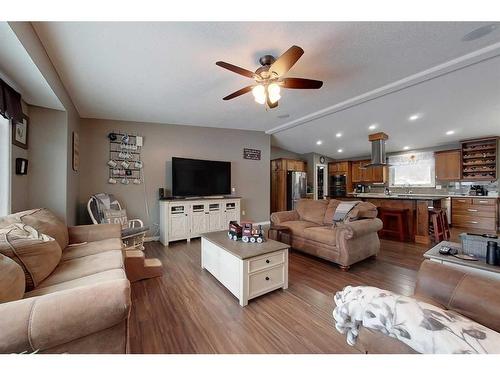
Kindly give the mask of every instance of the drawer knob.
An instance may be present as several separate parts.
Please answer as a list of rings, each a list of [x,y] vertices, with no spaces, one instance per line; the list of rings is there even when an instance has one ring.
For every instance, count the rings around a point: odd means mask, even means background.
[[[479,210],[475,209],[468,209],[468,211],[472,212],[476,212]]]
[[[266,259],[266,263],[269,264],[270,262],[270,260],[268,259]]]
[[[270,278],[266,276],[265,280],[268,281],[269,281]]]
[[[474,224],[478,224],[478,222],[476,221],[469,221],[469,223]]]

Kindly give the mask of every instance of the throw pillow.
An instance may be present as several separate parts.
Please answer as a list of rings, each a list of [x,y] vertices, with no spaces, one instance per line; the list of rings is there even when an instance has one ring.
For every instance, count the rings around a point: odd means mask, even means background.
[[[25,280],[24,273],[20,265],[11,259],[1,254],[0,255],[0,304],[3,303],[22,299],[25,291]]]
[[[27,292],[37,287],[45,278],[49,276],[60,262],[62,251],[58,243],[51,237],[41,233],[32,227],[21,223],[15,223],[0,229],[0,253],[10,258],[20,265],[24,272]]]
[[[34,228],[38,231],[51,237],[57,241],[61,249],[66,248],[69,242],[68,230],[66,224],[60,220],[50,211],[44,208],[35,209],[21,212],[15,214],[19,219],[19,221]]]
[[[128,221],[126,211],[125,209],[119,210],[109,209],[105,209],[104,212],[104,219],[105,223],[114,224],[120,224],[122,229],[127,229],[128,227]]]

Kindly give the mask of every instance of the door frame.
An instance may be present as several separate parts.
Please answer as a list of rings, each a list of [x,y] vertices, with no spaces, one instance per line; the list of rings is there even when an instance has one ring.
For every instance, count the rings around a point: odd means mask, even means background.
[[[323,193],[324,197],[328,192],[328,165],[326,164],[321,164],[319,163],[314,165],[314,178],[313,183],[314,199],[317,200],[318,198],[318,193],[317,189],[318,185],[317,183],[318,171],[318,167],[323,167],[325,172],[323,186]]]

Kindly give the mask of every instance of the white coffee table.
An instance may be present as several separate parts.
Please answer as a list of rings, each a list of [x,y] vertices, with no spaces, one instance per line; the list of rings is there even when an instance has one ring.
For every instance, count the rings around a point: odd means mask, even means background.
[[[216,278],[234,295],[238,298],[241,306],[246,306],[251,299],[280,288],[288,289],[288,251],[289,245],[276,241],[268,239],[261,244],[230,240],[227,236],[227,231],[202,234],[201,245],[201,268],[207,270]]]

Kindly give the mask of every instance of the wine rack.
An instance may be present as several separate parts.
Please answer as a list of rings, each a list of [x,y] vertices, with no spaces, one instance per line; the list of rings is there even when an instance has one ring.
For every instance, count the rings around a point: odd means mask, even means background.
[[[462,181],[492,181],[497,179],[497,149],[498,137],[491,137],[487,138],[475,139],[461,141],[462,159]]]

